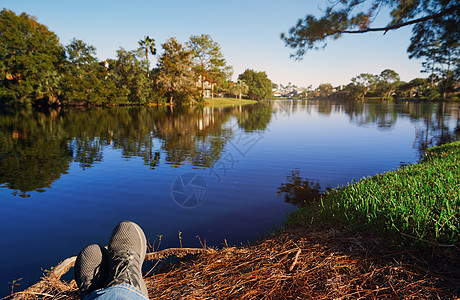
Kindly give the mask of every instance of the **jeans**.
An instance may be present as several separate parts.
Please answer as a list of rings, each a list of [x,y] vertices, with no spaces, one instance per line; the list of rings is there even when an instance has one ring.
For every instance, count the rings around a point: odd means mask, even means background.
[[[123,283],[121,284],[97,290],[87,295],[83,300],[94,300],[92,299],[103,300],[109,299],[118,300],[145,300],[149,298],[133,286]]]

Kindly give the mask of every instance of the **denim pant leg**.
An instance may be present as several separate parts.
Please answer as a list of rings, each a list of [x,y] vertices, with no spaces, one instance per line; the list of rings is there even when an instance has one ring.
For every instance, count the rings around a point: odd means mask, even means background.
[[[149,298],[138,290],[132,286],[124,283],[121,284],[97,290],[87,295],[83,300],[95,300],[93,299],[102,300],[145,300]]]

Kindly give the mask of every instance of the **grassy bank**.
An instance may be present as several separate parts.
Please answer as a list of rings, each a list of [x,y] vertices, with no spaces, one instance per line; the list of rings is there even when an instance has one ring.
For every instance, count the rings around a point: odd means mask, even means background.
[[[227,98],[214,98],[213,100],[209,98],[207,98],[204,100],[204,104],[207,105],[220,106],[233,105],[238,104],[236,105],[247,104],[252,104],[257,103],[257,101],[245,99]]]
[[[294,225],[311,221],[327,225],[339,225],[355,230],[368,230],[392,238],[395,242],[403,244],[414,244],[431,247],[436,246],[459,246],[460,240],[460,142],[455,142],[430,149],[423,160],[419,163],[391,172],[364,179],[356,183],[332,190],[323,197],[321,203],[308,205],[290,215],[288,219],[288,225]]]

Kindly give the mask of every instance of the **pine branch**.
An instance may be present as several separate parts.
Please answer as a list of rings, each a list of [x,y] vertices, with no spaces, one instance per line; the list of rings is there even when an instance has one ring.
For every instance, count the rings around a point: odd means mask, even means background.
[[[434,19],[436,19],[460,9],[460,6],[457,5],[433,15],[431,15],[409,21],[388,26],[379,28],[367,28],[359,30],[337,30],[336,33],[347,33],[351,34],[358,33],[362,33],[380,31],[385,31],[385,33],[391,30],[394,30],[403,27],[418,23],[423,22]]]

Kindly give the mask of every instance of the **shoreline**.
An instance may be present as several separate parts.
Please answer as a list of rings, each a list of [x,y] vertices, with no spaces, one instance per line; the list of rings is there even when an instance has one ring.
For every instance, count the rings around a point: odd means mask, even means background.
[[[209,98],[204,99],[204,101],[203,105],[206,106],[218,106],[235,105],[254,104],[258,103],[258,101],[246,99],[226,98],[217,98],[215,97],[213,101]]]
[[[4,106],[0,105],[0,109],[22,109],[26,108],[41,109],[53,109],[74,108],[97,109],[103,108],[126,107],[154,107],[158,108],[165,107],[189,107],[212,106],[238,105],[255,104],[263,101],[259,101],[246,99],[242,99],[223,97],[215,97],[213,101],[211,98],[205,98],[202,102],[186,103],[179,105],[172,105],[163,103],[159,104],[154,102],[140,103],[129,103],[107,104],[89,104],[81,102],[81,103],[56,104],[52,105],[30,105],[32,106],[22,105]]]
[[[460,192],[460,140],[429,149],[421,162],[393,171],[362,179],[358,182],[330,191],[320,202],[308,205],[287,216],[285,227],[249,245],[238,247],[227,246],[219,250],[210,249],[200,254],[187,256],[176,264],[165,264],[156,274],[148,274],[145,278],[151,299],[192,298],[196,299],[213,298],[262,298],[299,297],[315,299],[375,297],[398,298],[408,297],[454,299],[460,296],[460,248],[458,230],[458,214],[460,200],[455,198]],[[385,217],[389,212],[382,203],[375,203],[375,199],[387,194],[394,195],[396,190],[402,198],[423,199],[423,191],[429,197],[453,197],[438,206],[430,206],[430,215],[445,211],[445,203],[452,213],[447,219],[456,221],[432,227],[429,222],[424,223],[426,232],[414,240],[413,234],[406,233],[415,224],[411,218],[407,218],[406,232],[391,230],[404,222],[400,221],[390,225]],[[39,290],[27,290],[17,293],[13,299],[43,299],[59,295],[72,299],[79,299],[75,282],[63,282],[52,273],[44,277]],[[361,209],[348,209],[360,207],[357,203],[366,203],[373,202],[374,211],[366,206],[364,215]],[[359,194],[365,196],[354,204],[346,200]],[[422,178],[426,185],[415,185]],[[400,198],[395,197],[391,203],[399,203]],[[426,186],[437,188],[427,192]],[[420,205],[415,210],[424,211]],[[401,192],[401,185],[407,188]],[[436,227],[436,233],[431,232]]]
[[[182,106],[186,107],[195,106],[216,106],[237,105],[254,104],[270,100],[298,100],[302,101],[309,100],[307,101],[329,100],[349,102],[371,102],[375,101],[380,102],[402,102],[406,101],[411,102],[454,103],[460,103],[460,100],[444,100],[442,99],[432,100],[421,98],[398,98],[386,100],[377,99],[374,97],[370,97],[360,100],[341,98],[323,98],[319,97],[315,98],[296,98],[274,97],[260,101],[245,99],[241,99],[225,97],[215,97],[213,101],[211,98],[205,98],[203,102],[187,103],[180,105],[173,105],[172,107],[178,107]],[[56,109],[69,108],[84,108],[88,109],[95,108],[131,107],[171,107],[171,104],[158,104],[154,102],[140,103],[129,103],[107,104],[89,104],[81,102],[81,103],[76,102],[74,103],[51,105],[39,105],[25,106],[21,105],[5,106],[0,105],[0,109],[19,109],[26,108],[45,109],[52,108]]]

